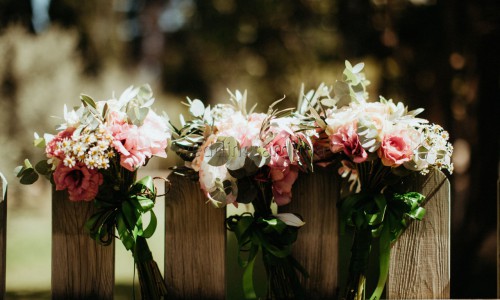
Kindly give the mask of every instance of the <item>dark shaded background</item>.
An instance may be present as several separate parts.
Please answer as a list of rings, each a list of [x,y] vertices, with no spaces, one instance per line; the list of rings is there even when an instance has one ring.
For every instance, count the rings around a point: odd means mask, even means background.
[[[373,82],[371,96],[381,95],[401,101],[413,108],[426,107],[423,116],[447,129],[455,146],[456,171],[450,178],[452,186],[451,298],[497,298],[496,249],[497,245],[496,224],[497,220],[496,185],[498,179],[500,75],[500,4],[494,0],[412,0],[348,0],[326,1],[313,0],[291,1],[263,0],[185,0],[155,1],[121,0],[110,1],[42,0],[0,0],[0,34],[5,35],[13,26],[25,28],[32,36],[42,36],[56,26],[75,33],[76,38],[75,59],[81,62],[81,75],[88,80],[100,81],[109,63],[117,64],[124,73],[141,71],[164,92],[183,100],[185,96],[216,101],[225,96],[225,89],[249,89],[251,102],[259,102],[261,108],[286,93],[291,107],[298,94],[301,82],[311,89],[323,81],[330,85],[339,76],[345,59],[355,62],[366,61],[368,78]],[[14,120],[20,116],[18,90],[24,78],[17,76],[9,62],[13,54],[4,49],[3,66],[0,70],[0,102],[7,102],[12,109],[11,122],[6,122],[2,134],[14,139],[19,129]]]

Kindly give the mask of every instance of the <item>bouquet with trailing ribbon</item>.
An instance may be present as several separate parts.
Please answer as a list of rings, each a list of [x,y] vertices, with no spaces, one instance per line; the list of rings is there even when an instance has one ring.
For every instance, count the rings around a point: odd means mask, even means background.
[[[196,179],[207,198],[215,207],[223,207],[229,204],[252,204],[254,212],[231,216],[226,219],[226,228],[235,233],[239,247],[239,264],[244,268],[243,285],[245,297],[250,299],[257,298],[253,285],[253,267],[258,254],[261,251],[268,278],[268,289],[266,299],[294,299],[303,298],[304,294],[299,281],[298,272],[305,274],[303,269],[291,254],[291,247],[297,237],[298,230],[304,223],[298,215],[273,213],[273,204],[280,206],[288,204],[291,200],[291,189],[300,171],[310,171],[312,158],[312,146],[307,125],[300,116],[294,114],[291,109],[280,111],[274,109],[276,102],[271,106],[266,114],[246,111],[246,93],[230,93],[231,104],[218,104],[212,107],[204,105],[200,100],[188,100],[192,120],[186,122],[181,118],[181,128],[174,128],[175,137],[172,142],[172,148],[185,160],[185,166],[175,168],[176,173]]]
[[[369,102],[366,87],[369,83],[362,72],[363,64],[352,65],[346,61],[346,68],[343,73],[343,79],[335,83],[332,89],[322,84],[319,88],[304,95],[304,102],[309,103],[311,115],[316,121],[319,137],[315,142],[315,158],[317,162],[324,164],[335,162],[339,165],[338,172],[348,183],[349,191],[340,204],[340,228],[343,233],[346,227],[354,228],[354,232],[347,284],[341,299],[365,299],[367,294],[365,284],[371,248],[376,239],[379,243],[379,254],[376,258],[379,268],[379,279],[376,287],[369,299],[380,299],[388,275],[391,246],[408,226],[411,220],[421,220],[426,212],[422,206],[426,197],[418,193],[401,189],[401,183],[404,177],[411,174],[427,174],[431,168],[448,170],[451,174],[453,168],[451,161],[452,147],[448,141],[448,133],[438,125],[430,124],[427,120],[415,117],[424,109],[409,111],[401,102],[395,103],[382,97],[377,102]]]
[[[97,102],[87,95],[81,95],[82,104],[71,111],[64,107],[64,122],[58,126],[56,135],[45,134],[42,138],[35,133],[35,146],[44,148],[47,159],[41,161],[33,167],[27,159],[17,170],[21,183],[30,184],[37,180],[40,174],[48,178],[58,191],[66,190],[71,201],[87,201],[95,203],[96,211],[88,220],[85,226],[91,238],[104,245],[110,245],[115,235],[115,230],[126,249],[131,251],[138,270],[142,299],[163,299],[166,293],[165,283],[149,248],[146,239],[153,235],[157,224],[156,217],[152,209],[157,196],[152,177],[147,176],[137,181],[137,169],[145,165],[152,156],[166,157],[166,148],[171,135],[166,116],[160,116],[150,108],[154,101],[152,92],[148,84],[137,88],[130,87],[117,99]],[[144,226],[142,217],[146,214],[150,215],[149,225]]]

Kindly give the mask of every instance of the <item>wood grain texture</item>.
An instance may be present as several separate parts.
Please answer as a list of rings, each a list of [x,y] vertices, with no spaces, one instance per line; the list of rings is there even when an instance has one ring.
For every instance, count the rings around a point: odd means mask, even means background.
[[[7,182],[5,178],[1,172],[0,174],[0,299],[3,299],[5,294],[6,269],[6,244],[7,206]]]
[[[98,244],[85,232],[84,224],[94,210],[93,203],[85,202],[73,202],[68,199],[66,193],[53,191],[52,214],[52,299],[113,299],[114,275],[114,243],[108,246],[102,246]]]
[[[339,182],[334,169],[316,167],[315,172],[310,174],[301,174],[293,187],[293,194],[291,204],[279,208],[281,212],[290,212],[300,214],[306,223],[299,231],[298,238],[293,247],[293,255],[309,273],[309,278],[302,279],[307,295],[307,299],[333,299],[337,293],[338,281],[338,222],[336,206],[339,198]]]
[[[425,176],[419,176],[410,184],[413,191],[419,192],[427,197],[426,214],[423,220],[413,222],[396,243],[392,249],[390,271],[386,288],[387,298],[394,299],[429,299],[450,298],[450,185],[444,174],[439,171],[435,171]]]
[[[165,236],[165,279],[167,286],[169,299],[225,299],[225,283],[226,231],[224,223],[225,219],[225,209],[217,209],[206,203],[206,198],[202,193],[198,183],[177,175],[172,174],[168,177],[172,184],[170,192],[166,195]]]

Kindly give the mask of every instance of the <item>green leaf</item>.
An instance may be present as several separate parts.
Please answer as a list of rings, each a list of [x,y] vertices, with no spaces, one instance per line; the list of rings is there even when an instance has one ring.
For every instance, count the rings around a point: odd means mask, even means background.
[[[32,165],[28,159],[24,159],[24,166],[19,166],[15,168],[15,172],[17,172],[16,176],[20,179],[20,183],[26,185],[31,184],[37,181],[39,177]]]
[[[83,102],[84,106],[89,106],[95,109],[97,108],[95,101],[89,96],[84,94],[81,94],[80,97],[81,101]]]
[[[141,126],[143,123],[149,112],[149,108],[145,107],[134,107],[132,110],[128,111],[128,113],[127,114],[130,120],[134,125]]]
[[[138,96],[139,98],[147,100],[147,99],[151,99],[153,97],[153,93],[151,88],[149,84],[145,84],[139,87]]]
[[[209,165],[217,167],[217,166],[221,166],[225,165],[229,158],[227,152],[223,150],[225,149],[220,149],[211,156],[208,162]]]
[[[49,161],[45,160],[42,160],[36,164],[35,169],[39,174],[44,175],[49,175],[52,170],[52,165],[47,162]]]
[[[21,178],[20,181],[21,184],[26,184],[24,185],[32,184],[38,180],[39,176],[34,170],[35,169],[29,168],[31,169],[26,169]]]
[[[219,136],[218,141],[223,143],[224,150],[228,153],[228,157],[231,158],[235,158],[239,155],[241,154],[239,144],[237,140],[233,137],[220,137]]]
[[[243,168],[245,164],[247,157],[246,155],[241,155],[229,159],[226,164],[226,167],[230,170],[237,170]]]
[[[103,108],[102,117],[103,119],[106,118],[106,115],[109,108],[108,103],[106,102]]]
[[[42,137],[40,137],[36,139],[35,138],[34,143],[33,141],[35,147],[40,148],[45,148],[46,146],[46,142],[44,138]]]

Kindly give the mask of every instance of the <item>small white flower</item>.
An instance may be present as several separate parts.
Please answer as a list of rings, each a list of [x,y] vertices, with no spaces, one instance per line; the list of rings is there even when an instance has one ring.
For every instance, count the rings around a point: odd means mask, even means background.
[[[71,168],[73,168],[76,164],[76,160],[73,158],[75,157],[67,156],[64,159],[63,164],[68,167]]]

